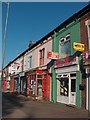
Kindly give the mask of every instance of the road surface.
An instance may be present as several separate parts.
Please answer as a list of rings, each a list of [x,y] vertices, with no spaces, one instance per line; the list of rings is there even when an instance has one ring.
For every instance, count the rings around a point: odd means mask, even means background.
[[[70,107],[65,105],[56,103],[56,104],[46,101],[40,101],[28,100],[27,98],[23,97],[20,95],[14,95],[10,93],[3,93],[2,100],[2,118],[80,118],[78,119],[82,120],[82,118],[88,118],[88,111],[87,111],[84,109],[78,109],[74,107]]]

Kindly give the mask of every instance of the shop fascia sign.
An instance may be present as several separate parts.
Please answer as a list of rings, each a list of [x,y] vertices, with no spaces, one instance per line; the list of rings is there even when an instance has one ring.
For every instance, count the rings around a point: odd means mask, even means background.
[[[54,66],[55,68],[60,67],[62,67],[72,65],[78,64],[78,57],[74,57],[71,61],[70,58],[70,56],[67,56],[67,57],[59,59],[54,62]]]
[[[85,45],[80,43],[74,42],[73,45],[74,50],[83,52],[85,48]]]
[[[18,78],[19,76],[20,75],[15,75],[14,78]]]
[[[58,52],[48,52],[47,54],[47,58],[52,59],[58,59]]]
[[[42,74],[44,72],[41,70],[36,70],[36,74]]]

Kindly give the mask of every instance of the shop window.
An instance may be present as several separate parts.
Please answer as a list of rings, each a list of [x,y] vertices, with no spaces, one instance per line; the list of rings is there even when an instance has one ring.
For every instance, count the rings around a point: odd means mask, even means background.
[[[45,50],[45,48],[44,48],[39,51],[40,53],[40,65],[43,65],[44,63]]]
[[[37,75],[37,78],[42,78],[42,75],[38,74],[40,75]]]
[[[76,73],[72,73],[71,75],[70,73],[70,77],[76,77]]]
[[[68,88],[69,90],[68,86],[68,82],[69,82],[68,78],[61,78],[60,81],[60,95],[64,96],[68,96]]]
[[[67,35],[63,38],[60,39],[60,58],[62,58],[66,57],[66,56],[71,54],[71,47],[70,34]]]
[[[23,68],[24,60],[21,60],[21,69],[23,72]]]

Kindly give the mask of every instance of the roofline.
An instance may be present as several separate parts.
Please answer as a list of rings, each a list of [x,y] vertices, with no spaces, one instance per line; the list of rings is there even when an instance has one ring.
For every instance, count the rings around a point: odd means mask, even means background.
[[[17,57],[12,61],[6,65],[3,69],[4,69],[14,62],[16,60],[22,56],[27,52],[39,44],[41,43],[39,42],[42,42],[47,38],[54,34],[55,30],[57,32],[59,30],[63,28],[63,26],[66,26],[67,25],[74,20],[79,18],[86,14],[86,13],[90,11],[90,3],[78,12],[73,15],[65,21],[58,26],[46,35],[35,43],[36,44],[31,45],[33,46],[27,49]]]

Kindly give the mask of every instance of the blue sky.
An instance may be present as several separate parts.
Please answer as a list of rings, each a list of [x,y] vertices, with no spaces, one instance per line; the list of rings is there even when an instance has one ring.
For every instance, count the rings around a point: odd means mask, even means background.
[[[35,42],[47,34],[63,22],[67,19],[72,15],[77,12],[88,4],[89,3],[83,2],[47,2],[43,3],[45,2],[40,3],[40,2],[19,2],[12,2],[11,4],[10,2],[9,16],[8,23],[6,40],[5,57],[5,65],[7,64],[16,57],[18,53],[21,53],[28,48],[28,44],[30,40],[34,41]],[[3,2],[2,9],[2,36],[4,32],[6,13],[6,9],[7,5],[4,3]]]
[[[1,69],[2,57],[2,5],[0,1],[0,27],[1,25],[0,30],[0,69]]]

